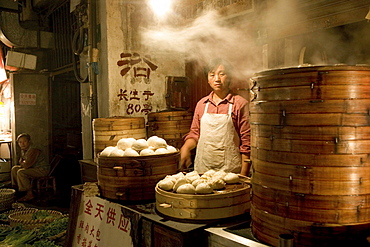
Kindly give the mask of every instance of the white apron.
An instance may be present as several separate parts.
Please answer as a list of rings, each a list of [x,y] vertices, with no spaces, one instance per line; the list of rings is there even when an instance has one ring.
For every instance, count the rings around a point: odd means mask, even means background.
[[[235,129],[232,119],[232,104],[229,102],[229,107],[228,114],[223,114],[207,113],[209,102],[207,102],[205,108],[204,113],[200,121],[200,137],[198,141],[196,155],[194,163],[194,169],[199,173],[203,173],[211,169],[218,170],[222,170],[229,172],[240,173],[241,169],[241,156],[239,147],[240,143],[239,137]]]

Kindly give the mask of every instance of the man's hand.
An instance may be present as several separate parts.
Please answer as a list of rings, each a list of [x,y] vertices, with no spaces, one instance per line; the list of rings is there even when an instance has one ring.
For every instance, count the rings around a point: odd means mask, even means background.
[[[179,166],[179,170],[185,170],[190,166],[192,162],[191,158],[191,154],[190,150],[187,150],[182,148],[180,151],[180,157]]]
[[[249,176],[250,173],[251,163],[250,159],[247,155],[243,154],[242,155],[242,159],[241,170],[240,175],[247,176]]]
[[[194,139],[187,139],[182,147],[181,146],[180,152],[180,156],[179,167],[177,167],[181,170],[184,170],[188,168],[191,164],[192,163],[191,156],[191,150],[195,148],[197,143],[196,142]]]

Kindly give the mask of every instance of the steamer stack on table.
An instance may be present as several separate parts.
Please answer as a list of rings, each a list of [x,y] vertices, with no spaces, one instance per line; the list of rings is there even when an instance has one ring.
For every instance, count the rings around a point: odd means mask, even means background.
[[[179,151],[169,154],[163,154],[146,156],[128,157],[99,157],[98,170],[98,183],[100,190],[102,196],[110,199],[122,201],[140,201],[155,200],[155,192],[154,190],[156,183],[168,174],[168,172],[175,173],[177,170],[179,158]]]
[[[354,243],[365,243],[370,223],[370,68],[361,66],[317,66],[314,67],[290,68],[260,72],[252,78],[250,87],[251,93],[250,115],[251,125],[251,158],[253,165],[253,174],[251,182],[253,190],[251,203],[252,231],[257,239],[277,247],[280,234],[291,234],[294,238],[294,246],[330,246]]]
[[[109,118],[98,118],[93,120],[93,129],[94,151],[94,156],[96,160],[99,153],[109,146],[115,146],[118,141],[122,138],[130,137],[135,139],[146,138],[146,134],[145,119],[142,117],[113,117]]]
[[[157,185],[161,180],[176,174],[186,176],[186,173],[178,173],[178,165],[180,157],[179,149],[183,144],[184,135],[189,132],[193,114],[187,111],[167,111],[163,112],[149,113],[147,128],[145,135],[145,118],[127,118],[119,117],[99,119],[95,119],[93,123],[94,129],[94,150],[98,164],[97,173],[98,184],[101,196],[117,201],[138,203],[146,201],[156,201],[156,209],[161,215],[174,219],[189,220],[193,221],[221,219],[235,216],[250,212],[250,184],[248,178],[235,175],[239,181],[226,184],[221,188],[212,189],[208,194],[197,193],[191,194],[180,193],[173,190],[163,190]],[[168,153],[157,153],[161,148],[160,139],[165,140]],[[144,147],[138,148],[139,143],[153,148],[154,153]],[[159,144],[149,144],[156,137]],[[134,143],[128,144],[129,139]]]
[[[95,160],[98,165],[97,172],[98,183],[100,190],[102,196],[110,199],[122,201],[138,201],[155,200],[155,187],[156,183],[167,175],[176,173],[178,169],[178,164],[180,155],[178,150],[181,146],[183,136],[189,131],[192,119],[192,113],[185,111],[167,111],[163,112],[150,113],[148,119],[148,124],[145,124],[145,117],[120,117],[102,118],[94,119],[93,124],[94,152]],[[100,155],[103,150],[108,147],[114,147],[120,139],[129,138],[148,140],[146,139],[152,136],[157,136],[167,141],[168,146],[173,146],[177,148],[176,152],[164,154],[159,154],[144,156],[109,157]]]
[[[185,135],[189,132],[193,116],[193,113],[188,111],[165,111],[163,112],[154,112],[148,114],[148,137],[153,136],[158,136],[163,138],[167,140],[168,144],[180,149],[184,142],[183,139]]]

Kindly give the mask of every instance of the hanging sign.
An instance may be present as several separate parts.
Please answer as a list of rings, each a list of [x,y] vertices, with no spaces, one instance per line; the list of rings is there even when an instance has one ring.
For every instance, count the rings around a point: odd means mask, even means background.
[[[80,205],[78,218],[76,223],[76,227],[72,247],[95,247],[118,246],[133,247],[133,243],[130,235],[131,227],[130,219],[123,214],[120,205],[115,203],[110,202],[99,197],[91,197],[83,196]]]

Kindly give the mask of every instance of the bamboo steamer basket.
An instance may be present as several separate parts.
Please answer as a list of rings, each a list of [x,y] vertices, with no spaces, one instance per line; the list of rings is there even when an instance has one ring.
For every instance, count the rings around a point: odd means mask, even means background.
[[[180,156],[179,150],[178,152],[167,154],[162,154],[145,156],[127,157],[99,157],[98,160],[97,174],[98,184],[101,196],[109,199],[121,201],[131,202],[155,200],[155,185],[168,174],[176,173]]]
[[[194,194],[180,194],[170,191],[166,191],[158,187],[158,184],[155,188],[156,194],[156,209],[159,213],[171,218],[184,220],[197,221],[221,219],[241,215],[250,211],[250,192],[251,188],[249,183],[249,179],[241,176],[241,182],[237,184],[227,184],[225,190],[216,190],[211,194],[202,195]]]
[[[356,239],[365,239],[365,231],[370,225],[370,138],[370,67],[362,66],[345,66],[318,66],[264,71],[256,74],[251,80],[250,89],[251,94],[250,112],[251,134],[251,158],[253,166],[253,174],[251,182],[253,189],[253,195],[251,201],[252,233],[262,241],[277,247],[279,234],[294,234],[294,246],[333,246],[339,243],[350,243]]]
[[[147,136],[157,136],[162,138],[166,140],[168,144],[173,146],[177,148],[181,148],[184,142],[183,137],[189,132],[193,117],[193,113],[189,111],[165,111],[161,112],[153,112],[148,114],[148,132]]]
[[[97,158],[98,154],[105,148],[109,146],[116,146],[117,142],[122,138],[146,139],[146,134],[145,119],[142,117],[110,117],[108,118],[97,118],[93,120],[93,130],[94,152],[94,157]]]
[[[10,225],[9,224],[9,215],[16,212],[27,210],[37,210],[36,208],[28,207],[19,207],[21,208],[10,209],[0,214],[2,215],[2,216],[0,220],[2,223]]]
[[[273,246],[279,246],[279,240],[274,236],[278,233],[282,232],[286,234],[293,235],[294,239],[299,242],[299,246],[318,246],[322,247],[343,246],[365,246],[367,236],[370,225],[369,223],[363,224],[341,225],[343,224],[316,223],[318,222],[296,220],[288,217],[282,217],[268,211],[261,210],[257,208],[252,204],[251,207],[251,216],[253,220],[251,224],[253,235],[262,242],[267,243]]]
[[[62,217],[62,213],[58,211],[52,210],[42,210],[44,211],[51,216],[49,218],[41,219],[32,219],[32,216],[39,211],[41,210],[33,208],[32,209],[16,211],[16,212],[9,214],[8,219],[9,217],[10,226],[15,227],[13,226],[21,225],[26,229],[31,229],[38,228],[53,221],[57,218]]]
[[[15,200],[15,195],[16,191],[14,189],[4,188],[0,188],[0,211],[4,211],[10,209]]]

